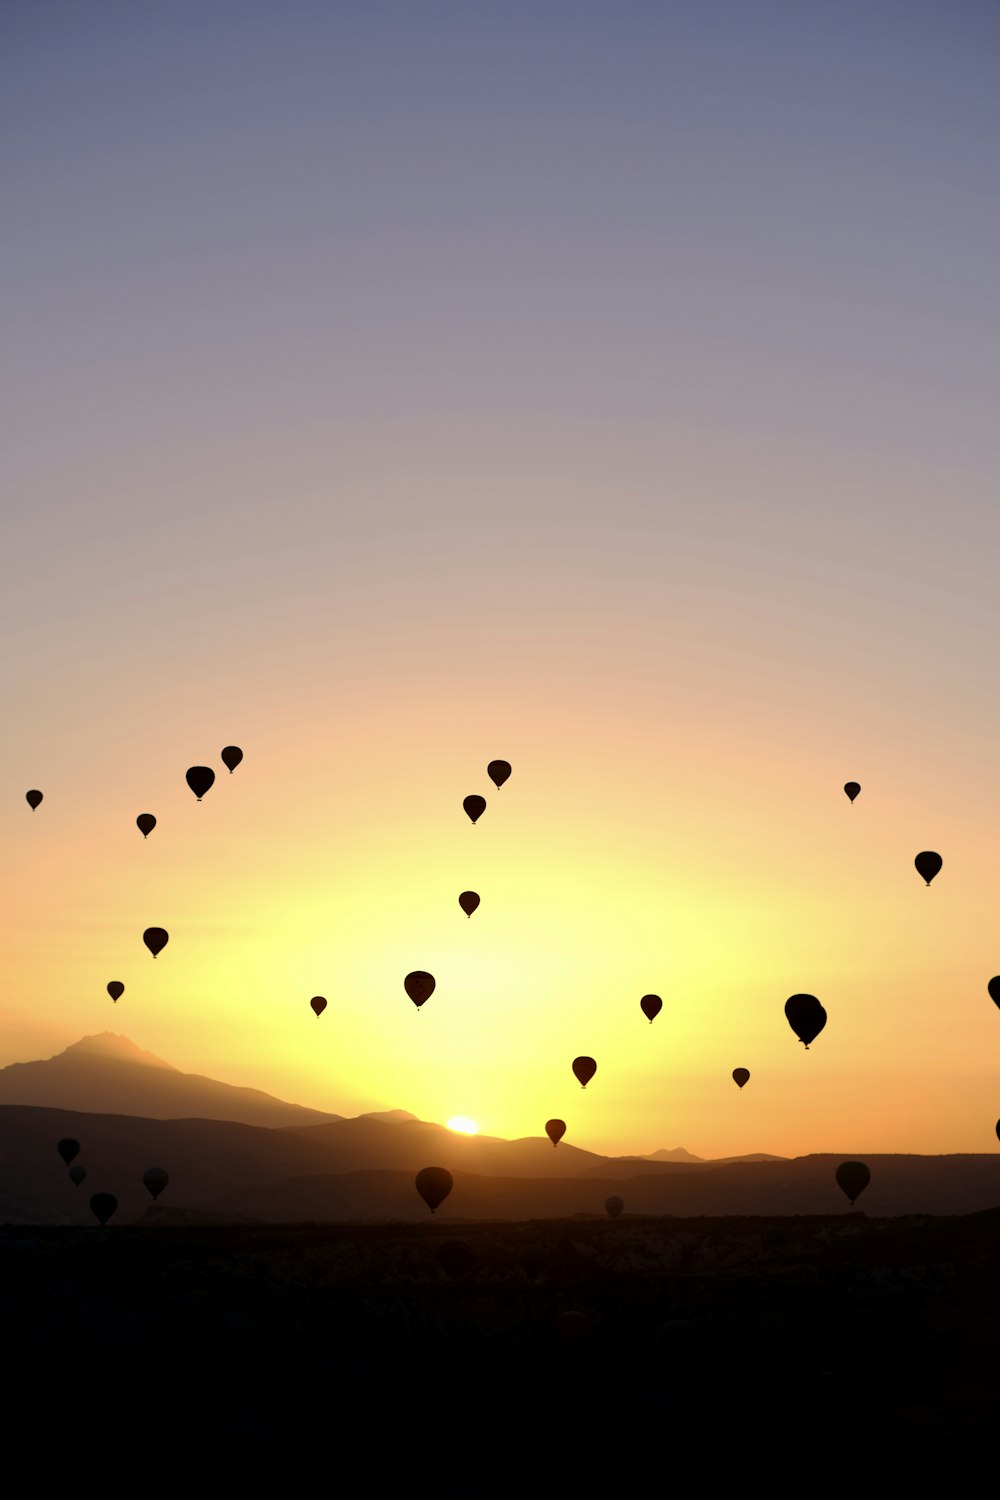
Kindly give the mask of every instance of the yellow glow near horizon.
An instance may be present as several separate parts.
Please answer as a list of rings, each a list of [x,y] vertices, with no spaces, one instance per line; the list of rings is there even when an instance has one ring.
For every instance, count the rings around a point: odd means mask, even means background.
[[[455,1116],[447,1121],[447,1128],[457,1133],[468,1135],[473,1135],[477,1134],[479,1128],[476,1122],[465,1116]]]

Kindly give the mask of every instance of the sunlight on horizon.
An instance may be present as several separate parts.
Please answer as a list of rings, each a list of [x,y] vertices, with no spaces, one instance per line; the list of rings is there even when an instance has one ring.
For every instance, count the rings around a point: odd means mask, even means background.
[[[477,1134],[479,1128],[476,1122],[466,1116],[455,1116],[447,1121],[447,1128],[457,1133],[471,1136]]]

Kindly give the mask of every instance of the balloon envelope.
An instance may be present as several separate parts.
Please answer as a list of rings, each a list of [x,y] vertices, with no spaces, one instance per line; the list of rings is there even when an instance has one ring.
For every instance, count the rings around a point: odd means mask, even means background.
[[[596,1073],[597,1067],[595,1060],[589,1057],[578,1057],[573,1061],[572,1070],[584,1089]]]
[[[859,1162],[850,1161],[839,1164],[834,1175],[838,1185],[853,1204],[870,1182],[871,1176],[870,1170],[866,1164]]]
[[[314,996],[310,1001],[310,1005],[316,1016],[319,1017],[327,1007],[327,1000],[321,996]]]
[[[242,749],[236,746],[225,746],[221,752],[221,758],[224,764],[231,775],[243,759],[243,753]]]
[[[487,807],[485,798],[479,795],[471,795],[465,797],[462,806],[474,825]]]
[[[418,1192],[432,1212],[447,1198],[453,1187],[453,1178],[448,1170],[438,1167],[427,1167],[416,1173],[415,1184]]]
[[[98,1193],[91,1197],[90,1206],[92,1211],[102,1226],[106,1224],[116,1211],[118,1206],[116,1198],[110,1193]]]
[[[624,1203],[623,1199],[617,1196],[611,1196],[605,1202],[605,1208],[610,1217],[616,1218],[620,1215],[624,1208]]]
[[[149,813],[142,813],[137,817],[136,822],[137,826],[145,839],[156,826],[156,820],[155,816]]]
[[[74,1164],[69,1169],[68,1176],[75,1186],[80,1186],[86,1177],[86,1170],[81,1164]]]
[[[434,992],[436,981],[432,975],[424,971],[414,971],[406,976],[404,980],[404,988],[411,1001],[419,1008],[430,996]]]
[[[64,1163],[68,1166],[80,1152],[80,1143],[76,1140],[72,1138],[63,1138],[57,1142],[57,1151]]]
[[[205,766],[195,766],[188,769],[185,779],[199,802],[215,782],[215,773],[212,768]]]
[[[546,1122],[545,1131],[555,1148],[566,1132],[566,1125],[564,1121],[557,1119],[552,1119]]]
[[[928,886],[942,868],[943,862],[942,857],[934,851],[923,851],[915,857],[914,863],[917,870]]]
[[[125,985],[119,981],[110,981],[107,986],[107,991],[114,1002],[124,993]]]
[[[461,893],[458,899],[460,907],[469,918],[480,904],[480,897],[476,892],[466,891]]]
[[[844,791],[852,803],[860,792],[861,788],[860,784],[853,781],[844,784]]]
[[[649,994],[643,997],[640,1002],[641,1010],[651,1024],[654,1019],[659,1013],[662,1007],[662,998],[656,995]]]
[[[733,1070],[732,1077],[741,1090],[749,1080],[751,1074],[747,1068],[737,1068]]]
[[[786,1002],[784,1008],[786,1017],[793,1031],[807,1048],[823,1029],[827,1020],[827,1013],[815,996],[804,994],[792,995]]]
[[[164,1168],[153,1167],[146,1170],[143,1175],[143,1183],[155,1201],[169,1183],[169,1175]]]
[[[492,760],[487,767],[488,775],[498,789],[509,779],[512,769],[511,764],[503,760]]]
[[[1000,976],[996,976],[988,982],[988,993],[996,1005],[1000,1008]]]
[[[43,794],[38,789],[31,789],[26,794],[26,800],[33,812],[39,806],[43,799]]]
[[[144,943],[155,958],[164,948],[169,940],[169,936],[166,930],[158,927],[150,927],[143,932],[143,939]]]

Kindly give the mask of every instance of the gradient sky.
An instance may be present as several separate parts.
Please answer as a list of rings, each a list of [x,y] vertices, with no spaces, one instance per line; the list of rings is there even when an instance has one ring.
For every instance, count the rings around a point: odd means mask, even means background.
[[[4,492],[0,584],[4,733],[0,753],[2,1063],[52,1054],[84,1034],[112,1029],[182,1067],[344,1113],[400,1106],[432,1120],[466,1113],[492,1135],[530,1135],[561,1115],[572,1143],[602,1151],[990,1151],[1000,1107],[1000,1017],[985,988],[1000,966],[1000,628],[997,392],[1000,388],[1000,11],[985,0],[699,0],[477,5],[172,0],[159,6],[7,0],[0,17]],[[788,1030],[782,1004],[795,991],[818,994],[831,1019],[807,1054]],[[215,763],[221,779],[199,807],[182,780],[191,763]],[[401,988],[416,967],[436,974],[438,990],[418,1015]],[[928,891],[911,862],[926,847],[943,853],[944,871]],[[139,941],[149,924],[172,933],[155,964]],[[569,1072],[581,1052],[600,1064],[585,1094]],[[494,756],[515,766],[502,793],[484,775]],[[247,753],[232,779],[217,762],[227,742]],[[489,796],[475,829],[460,808],[471,791]],[[648,990],[665,998],[652,1028],[637,1005]],[[466,887],[483,895],[471,922],[456,905]],[[133,825],[142,810],[161,820],[145,844]]]

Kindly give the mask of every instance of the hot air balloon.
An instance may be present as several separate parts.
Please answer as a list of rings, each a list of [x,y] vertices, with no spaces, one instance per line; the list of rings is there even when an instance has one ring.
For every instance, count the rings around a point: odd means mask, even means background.
[[[565,1122],[559,1119],[553,1119],[546,1122],[545,1131],[555,1148],[566,1132],[566,1126]]]
[[[243,753],[242,749],[236,746],[225,746],[221,752],[221,759],[231,775],[241,762],[243,758]]]
[[[595,1060],[589,1057],[578,1057],[573,1061],[572,1070],[584,1089],[596,1073],[597,1067]]]
[[[823,1029],[827,1020],[827,1013],[815,996],[804,994],[798,994],[790,997],[785,1004],[785,1014],[792,1029],[808,1050],[809,1045]]]
[[[466,891],[461,893],[458,899],[460,907],[469,918],[480,904],[480,897],[476,892]]]
[[[90,1207],[100,1225],[104,1226],[117,1210],[117,1199],[110,1193],[97,1193],[90,1199]]]
[[[848,1161],[840,1164],[836,1169],[835,1176],[837,1183],[853,1205],[857,1198],[865,1190],[871,1179],[870,1169],[862,1162]]]
[[[65,1138],[58,1141],[57,1146],[57,1151],[65,1165],[69,1166],[80,1152],[80,1143],[76,1140],[72,1138]]]
[[[861,788],[860,784],[853,781],[844,784],[843,789],[852,804],[860,792]]]
[[[749,1080],[750,1074],[748,1069],[740,1067],[733,1070],[732,1077],[741,1090]]]
[[[204,766],[193,766],[187,770],[185,778],[187,783],[199,802],[215,783],[215,773],[212,768]]]
[[[996,976],[989,981],[987,986],[989,995],[996,1005],[1000,1008],[1000,976]]]
[[[996,1133],[999,1141],[1000,1139],[1000,1120],[998,1120],[996,1126]]]
[[[917,870],[928,886],[942,868],[943,862],[942,858],[938,853],[931,851],[923,851],[915,857],[914,863]]]
[[[153,1167],[146,1170],[143,1175],[143,1183],[155,1201],[161,1193],[169,1184],[169,1176],[165,1168]]]
[[[463,803],[463,807],[465,811],[474,825],[485,810],[487,805],[485,798],[479,795],[471,795],[464,798]]]
[[[26,799],[32,811],[36,810],[43,800],[43,794],[38,789],[31,789],[26,794]]]
[[[327,1007],[327,1001],[325,997],[319,996],[313,996],[309,1003],[317,1018],[320,1016]]]
[[[503,760],[492,760],[487,767],[488,775],[498,789],[509,779],[512,769],[511,765]]]
[[[166,930],[158,927],[150,927],[143,932],[143,941],[155,959],[164,948],[169,940],[169,936]]]
[[[461,1241],[448,1241],[441,1245],[438,1251],[438,1259],[443,1269],[450,1278],[457,1279],[469,1273],[476,1263],[476,1258],[468,1245]]]
[[[447,1198],[453,1188],[453,1178],[447,1170],[439,1167],[427,1167],[416,1173],[415,1184],[418,1192],[432,1212]]]
[[[70,1166],[68,1175],[74,1186],[80,1186],[85,1179],[87,1174],[85,1168],[79,1164]]]
[[[650,994],[642,997],[640,1004],[641,1010],[651,1024],[662,1008],[662,998],[656,995]]]
[[[408,996],[418,1009],[428,999],[435,989],[436,982],[433,976],[424,971],[414,971],[406,976],[404,980],[404,988]]]
[[[146,839],[150,833],[155,828],[157,820],[154,815],[147,813],[142,813],[137,817],[136,822],[137,826]]]
[[[121,982],[116,980],[108,983],[107,988],[108,993],[114,1002],[124,993],[125,985]]]
[[[605,1208],[609,1216],[614,1219],[618,1217],[622,1212],[624,1208],[624,1203],[623,1199],[617,1196],[611,1196],[605,1202]]]

